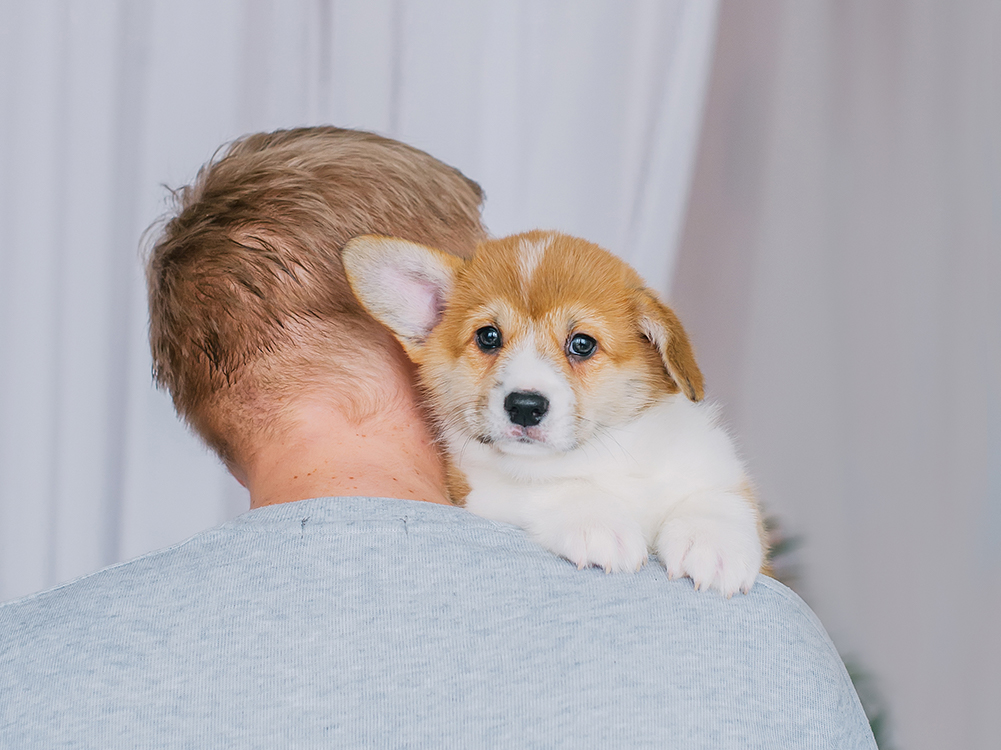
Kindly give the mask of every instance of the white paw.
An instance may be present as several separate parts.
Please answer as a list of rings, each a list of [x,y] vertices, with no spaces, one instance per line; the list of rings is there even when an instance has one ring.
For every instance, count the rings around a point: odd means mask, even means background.
[[[647,544],[638,524],[627,521],[602,519],[583,523],[576,523],[535,535],[541,544],[577,565],[578,569],[593,565],[610,572],[637,572],[648,560]]]
[[[656,548],[670,578],[689,576],[693,581],[696,589],[714,588],[728,598],[739,591],[747,593],[753,584],[763,562],[763,551],[755,522],[744,519],[689,513],[684,513],[667,519],[657,538]]]

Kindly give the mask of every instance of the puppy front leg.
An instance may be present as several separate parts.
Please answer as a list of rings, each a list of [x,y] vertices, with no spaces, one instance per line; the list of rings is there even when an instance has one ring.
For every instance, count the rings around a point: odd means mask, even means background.
[[[578,569],[593,565],[608,572],[633,572],[639,570],[648,558],[647,544],[639,522],[615,507],[614,502],[606,495],[598,495],[593,488],[580,487],[577,492],[563,493],[538,505],[533,517],[526,526],[530,534],[543,546],[577,565]]]
[[[674,507],[663,523],[656,539],[656,550],[670,578],[689,576],[697,588],[715,588],[728,598],[738,591],[749,592],[763,563],[764,549],[759,532],[758,510],[741,492],[705,491],[687,497]]]

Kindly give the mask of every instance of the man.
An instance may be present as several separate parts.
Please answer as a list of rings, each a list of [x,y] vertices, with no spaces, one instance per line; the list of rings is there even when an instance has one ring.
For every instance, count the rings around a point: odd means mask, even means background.
[[[252,512],[183,543],[0,608],[0,747],[280,747],[293,746],[850,748],[875,746],[849,678],[821,626],[795,594],[762,577],[751,593],[729,600],[668,578],[656,564],[632,576],[580,570],[533,544],[521,530],[475,517],[447,503],[441,462],[412,386],[412,368],[388,334],[362,312],[346,285],[338,254],[346,239],[365,232],[395,235],[465,254],[485,235],[479,221],[480,189],[457,172],[409,147],[365,133],[320,127],[252,136],[238,142],[179,194],[179,211],[164,227],[149,260],[150,334],[157,382],[170,391],[178,411],[250,490]]]

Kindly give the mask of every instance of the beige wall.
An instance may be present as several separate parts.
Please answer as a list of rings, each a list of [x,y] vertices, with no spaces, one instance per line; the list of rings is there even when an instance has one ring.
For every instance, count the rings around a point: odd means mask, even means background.
[[[803,543],[800,592],[816,610],[841,650],[872,671],[889,705],[897,748],[1001,748],[1001,3],[902,3],[854,1],[748,3],[724,1],[706,117],[672,299],[691,330],[713,394],[723,402],[768,506]]]

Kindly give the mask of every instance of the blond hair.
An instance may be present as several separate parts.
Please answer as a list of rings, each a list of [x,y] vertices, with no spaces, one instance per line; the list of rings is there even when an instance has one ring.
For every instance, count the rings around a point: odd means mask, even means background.
[[[340,258],[341,247],[355,235],[374,233],[401,237],[467,256],[486,235],[480,221],[481,189],[456,170],[407,145],[365,132],[320,126],[252,135],[240,139],[200,170],[193,184],[174,192],[177,210],[164,224],[149,254],[147,265],[151,349],[156,383],[170,392],[177,412],[227,461],[233,461],[243,439],[255,429],[268,429],[276,409],[290,394],[319,381],[340,383],[342,404],[357,406],[363,390],[348,385],[376,377],[372,370],[387,362],[395,343],[361,307],[348,286]]]

